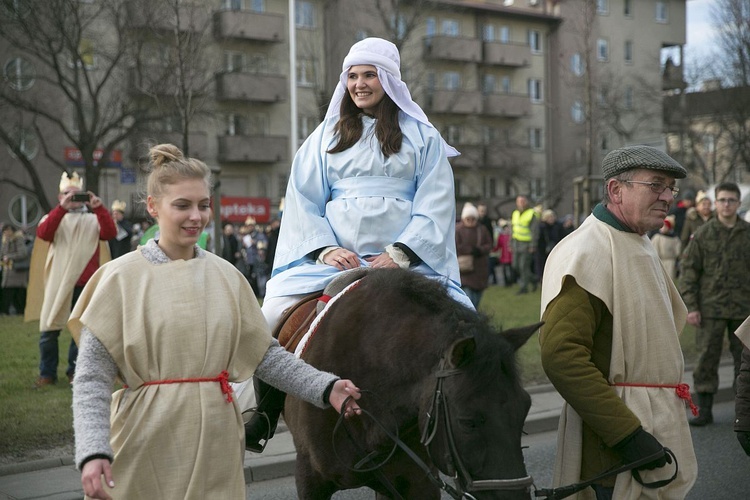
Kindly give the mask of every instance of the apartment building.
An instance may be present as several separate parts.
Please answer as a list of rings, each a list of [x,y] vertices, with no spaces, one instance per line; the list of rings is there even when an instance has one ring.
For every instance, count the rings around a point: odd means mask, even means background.
[[[367,36],[385,37],[401,47],[403,78],[440,133],[463,154],[453,160],[458,207],[465,201],[488,201],[492,216],[509,216],[517,193],[528,193],[536,202],[556,209],[560,215],[573,211],[573,178],[597,175],[601,157],[610,149],[629,143],[663,144],[661,107],[664,61],[669,50],[677,88],[681,83],[681,47],[685,42],[685,0],[405,0],[398,2],[335,0],[295,0],[294,30],[290,33],[289,0],[196,0],[183,3],[180,13],[153,15],[133,11],[130,28],[137,29],[140,14],[144,36],[140,54],[154,64],[175,57],[170,35],[181,30],[203,35],[192,52],[202,51],[204,64],[194,84],[190,110],[179,104],[168,86],[159,97],[138,79],[127,90],[133,101],[156,100],[160,114],[119,145],[111,166],[102,170],[99,193],[108,204],[115,199],[128,199],[130,216],[143,215],[136,209],[146,145],[161,142],[187,143],[191,155],[201,158],[219,172],[221,195],[229,200],[226,214],[236,219],[252,212],[261,222],[276,214],[285,188],[293,152],[321,120],[350,45]],[[24,81],[18,92],[36,92],[43,88],[33,61],[0,43],[6,82]],[[34,198],[9,182],[0,184],[0,210],[6,211],[12,197],[26,224],[35,224]],[[58,162],[76,169],[75,153],[59,130],[45,124],[49,149]],[[37,152],[33,160],[49,184],[45,193],[52,201],[60,167]],[[30,179],[6,148],[1,148],[0,168],[3,174],[28,185]],[[18,136],[31,145],[35,131],[18,125],[26,131]],[[290,66],[291,41],[296,57]],[[191,120],[188,131],[183,127],[186,116]]]

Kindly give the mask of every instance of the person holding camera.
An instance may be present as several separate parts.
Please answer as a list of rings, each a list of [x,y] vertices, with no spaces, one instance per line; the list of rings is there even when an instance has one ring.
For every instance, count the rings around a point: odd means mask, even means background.
[[[56,383],[58,362],[58,338],[69,317],[73,305],[88,281],[101,264],[111,259],[107,241],[118,235],[114,220],[100,199],[94,193],[83,191],[83,181],[76,172],[72,174],[63,173],[60,181],[58,199],[60,203],[44,216],[37,227],[37,239],[33,249],[25,316],[26,321],[39,320],[41,335],[39,344],[40,352],[40,374],[34,384],[35,389]],[[78,350],[75,342],[71,339],[66,373],[69,383],[73,383]]]

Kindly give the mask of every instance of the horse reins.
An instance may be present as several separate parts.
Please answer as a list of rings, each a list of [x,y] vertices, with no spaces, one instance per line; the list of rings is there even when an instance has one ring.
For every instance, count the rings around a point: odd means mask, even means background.
[[[617,475],[623,472],[631,471],[635,480],[643,486],[650,489],[656,489],[667,485],[676,479],[679,468],[675,454],[670,449],[665,447],[663,450],[628,464],[623,465],[607,471],[593,478],[586,481],[556,488],[536,489],[534,493],[535,497],[546,497],[555,500],[563,499],[576,493],[600,481],[605,478]],[[667,455],[667,463],[675,462],[675,469],[674,473],[670,478],[648,483],[644,483],[636,469],[653,461],[660,458],[665,452]]]
[[[368,469],[361,469],[364,464],[372,462],[373,454],[369,454],[352,467],[344,464],[349,469],[356,472],[366,472],[375,471],[384,465],[395,453],[396,448],[401,448],[426,475],[432,483],[455,499],[475,499],[469,492],[476,491],[499,490],[528,490],[533,483],[533,478],[529,476],[513,479],[482,480],[474,481],[459,455],[450,423],[450,411],[443,390],[443,379],[461,373],[461,369],[439,369],[436,373],[436,386],[427,416],[427,421],[420,440],[429,454],[429,445],[437,434],[438,428],[442,427],[446,435],[452,464],[455,474],[453,478],[459,489],[453,487],[434,474],[430,468],[398,435],[385,427],[380,420],[366,410],[361,408],[361,414],[370,418],[394,443],[393,449],[382,462]],[[377,471],[380,480],[396,498],[402,498],[382,472]],[[343,463],[336,452],[335,435],[344,420],[342,412],[333,431],[333,451],[339,461]],[[364,452],[344,425],[351,441],[360,453]],[[441,414],[446,423],[439,426]]]

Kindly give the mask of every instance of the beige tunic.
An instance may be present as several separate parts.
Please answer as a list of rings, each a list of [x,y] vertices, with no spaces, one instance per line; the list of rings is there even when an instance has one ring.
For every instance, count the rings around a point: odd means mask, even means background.
[[[111,406],[111,442],[115,455],[112,469],[117,487],[109,492],[116,498],[204,499],[211,498],[245,499],[245,483],[243,471],[244,427],[236,401],[228,404],[218,382],[181,383],[143,386],[144,381],[215,377],[226,369],[231,381],[247,380],[251,376],[270,344],[271,337],[253,292],[244,276],[228,263],[212,254],[186,261],[182,260],[159,264],[150,262],[137,250],[103,266],[90,280],[71,315],[70,329],[77,340],[83,325],[87,326],[106,348],[116,363],[122,378],[130,388],[116,391]]]
[[[40,320],[40,331],[61,330],[65,325],[69,317],[75,284],[95,252],[98,243],[100,251],[99,265],[109,261],[110,255],[108,244],[99,240],[100,228],[96,215],[92,213],[68,212],[62,219],[51,244],[39,238],[35,240],[30,266],[30,272],[25,313],[25,321]]]
[[[602,300],[613,315],[613,341],[609,382],[613,384],[620,382],[667,385],[676,385],[682,381],[684,365],[679,339],[687,315],[687,311],[671,278],[667,275],[647,236],[620,231],[590,215],[578,230],[555,247],[547,260],[543,285],[541,307],[542,312],[559,293],[565,276],[572,275],[580,286]],[[633,479],[630,472],[620,474],[616,480],[614,496],[617,500],[654,499],[684,499],[696,480],[697,466],[686,416],[685,403],[671,388],[612,387],[640,420],[644,428],[675,453],[679,464],[679,473],[675,481],[660,489],[645,489]],[[565,405],[558,428],[558,447],[554,486],[573,484],[580,481],[581,448],[581,419],[571,407]],[[653,482],[673,473],[674,465],[640,474],[645,482]],[[590,489],[570,498],[587,498]]]

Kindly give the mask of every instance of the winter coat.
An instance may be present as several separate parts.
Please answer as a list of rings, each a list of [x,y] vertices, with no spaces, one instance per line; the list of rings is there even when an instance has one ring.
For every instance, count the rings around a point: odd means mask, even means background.
[[[461,285],[477,291],[481,291],[487,288],[488,284],[489,270],[489,254],[492,248],[492,239],[486,228],[479,224],[473,227],[467,227],[462,223],[456,224],[456,243],[457,255],[473,255],[473,271],[467,273],[461,272]]]
[[[695,207],[691,207],[686,213],[685,219],[680,237],[682,244],[682,248],[685,249],[692,236],[697,230],[700,227],[708,220],[714,217],[713,212],[710,214],[709,219],[703,219]]]

